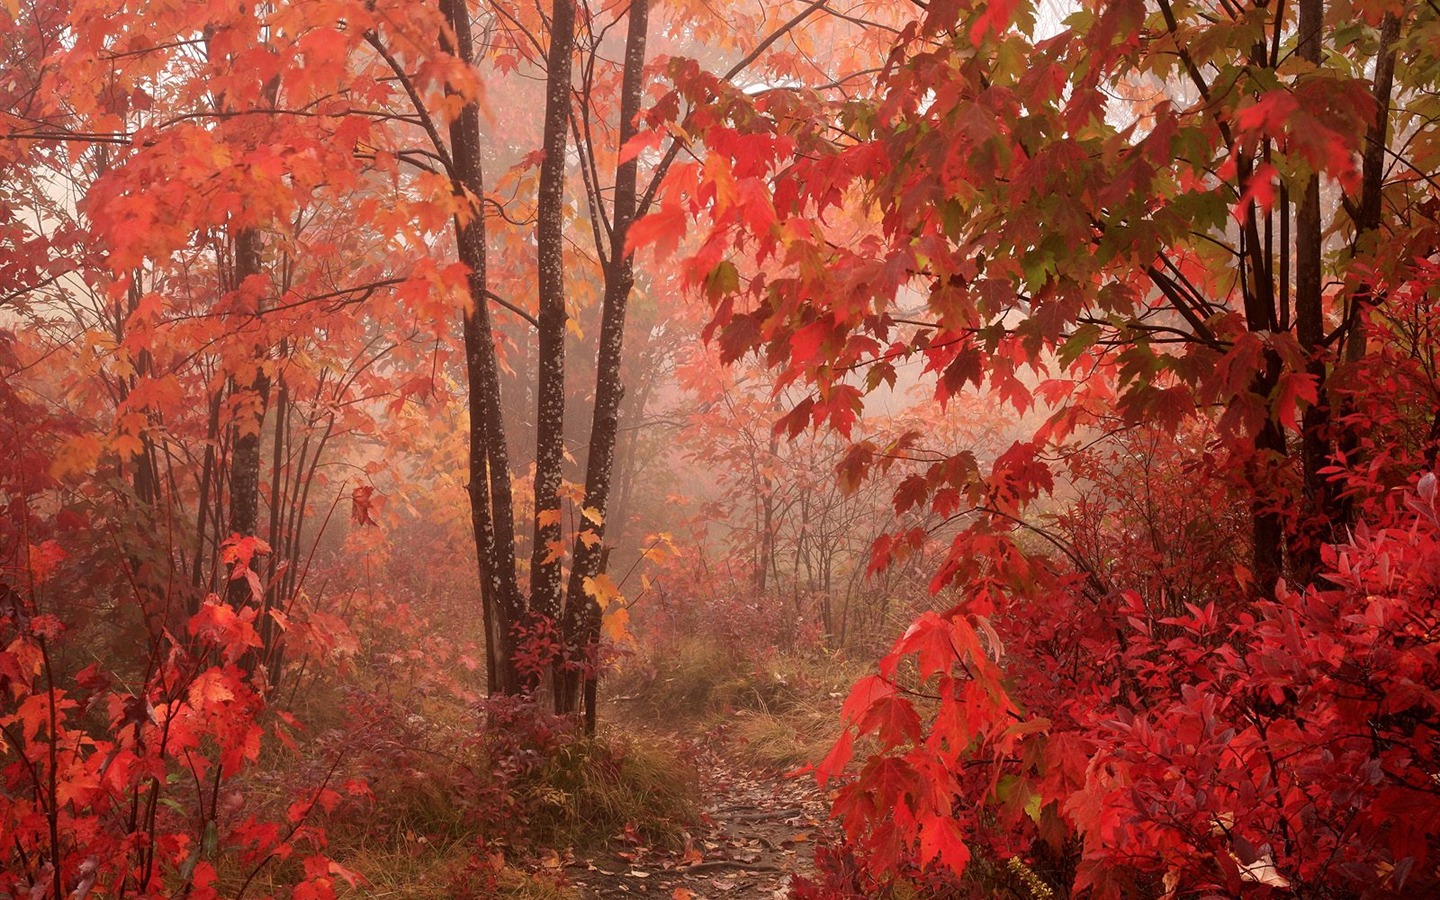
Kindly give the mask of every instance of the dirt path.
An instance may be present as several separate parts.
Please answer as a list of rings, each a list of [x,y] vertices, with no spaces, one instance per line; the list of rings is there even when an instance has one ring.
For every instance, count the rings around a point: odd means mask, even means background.
[[[827,827],[828,803],[812,780],[750,770],[728,758],[722,743],[695,748],[695,762],[700,772],[704,814],[702,824],[683,852],[663,853],[641,846],[615,850],[588,860],[579,860],[565,872],[585,900],[621,897],[660,898],[667,900],[784,900],[792,873],[811,871],[814,842]]]

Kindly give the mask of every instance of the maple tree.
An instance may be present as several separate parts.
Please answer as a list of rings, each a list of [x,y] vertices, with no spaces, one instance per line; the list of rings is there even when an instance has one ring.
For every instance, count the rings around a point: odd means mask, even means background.
[[[471,410],[470,495],[486,614],[492,690],[508,693],[546,688],[560,713],[583,712],[586,729],[594,729],[597,660],[604,610],[620,600],[608,574],[606,534],[624,388],[622,377],[627,311],[636,282],[633,245],[674,219],[673,205],[661,217],[645,219],[685,141],[668,130],[670,114],[681,115],[681,94],[651,83],[660,113],[641,115],[647,80],[661,70],[646,59],[650,22],[647,2],[596,11],[557,1],[547,17],[527,8],[496,6],[496,39],[486,49],[490,63],[502,72],[523,65],[543,74],[545,89],[539,148],[498,181],[528,182],[527,170],[538,167],[525,214],[534,218],[534,253],[535,313],[520,309],[490,289],[489,203],[501,208],[495,228],[513,234],[514,217],[485,189],[479,131],[482,96],[449,93],[461,103],[445,141],[437,124],[441,119],[416,89],[406,91],[443,171],[466,206],[454,214],[459,261],[468,272],[465,353]],[[595,341],[593,398],[577,442],[585,448],[583,472],[566,472],[564,450],[572,348],[567,339],[577,320],[573,268],[598,280],[599,324]],[[486,309],[494,302],[507,307],[534,331],[533,374],[518,384],[535,405],[533,430],[518,429],[505,415],[502,345]],[[766,58],[768,48],[822,10],[823,4],[796,4],[767,11],[761,22],[770,30],[719,77],[727,82],[755,67],[770,72],[787,64]],[[482,61],[472,45],[467,11],[455,3],[446,12],[455,56],[466,65]],[[534,441],[532,488],[518,503],[512,486],[518,434]],[[566,198],[567,150],[573,133],[585,209],[578,216]],[[623,20],[627,31],[618,64],[607,57],[603,36]],[[567,251],[570,231],[587,228],[593,245],[584,257]],[[530,518],[528,567],[521,554],[525,514]],[[387,55],[398,78],[411,78],[402,61]],[[385,56],[386,37],[379,31],[367,39]],[[687,11],[681,9],[668,28],[681,33]]]
[[[713,156],[677,193],[707,237],[682,263],[716,311],[710,328],[728,359],[754,350],[807,393],[779,422],[791,434],[813,425],[851,434],[867,393],[895,380],[903,362],[922,364],[942,405],[973,387],[1036,418],[1033,432],[989,459],[929,445],[922,434],[857,442],[840,469],[850,479],[881,475],[922,449],[939,455],[894,501],[965,521],[930,584],[949,611],[919,618],[846,705],[847,734],[820,772],[838,776],[858,732],[878,744],[838,803],[862,863],[835,865],[828,889],[862,895],[898,877],[938,887],[973,865],[1004,881],[1007,860],[1050,890],[1144,897],[1257,885],[1335,896],[1429,889],[1434,822],[1411,811],[1429,802],[1434,706],[1390,678],[1433,684],[1434,669],[1401,665],[1391,653],[1427,655],[1430,474],[1407,505],[1395,501],[1434,461],[1432,390],[1412,303],[1434,294],[1436,156],[1428,138],[1436,23],[1433,8],[1409,4],[1175,4],[1081,3],[1062,20],[1029,3],[931,3],[900,27],[876,85],[860,96],[752,97],[699,77],[686,88],[711,104],[701,132]],[[862,208],[874,224],[858,238],[836,239],[834,221]],[[876,542],[878,566],[909,545],[904,532]],[[1408,638],[1391,629],[1392,613],[1420,629]],[[1348,661],[1357,645],[1375,665]]]
[[[5,501],[18,524],[4,531],[4,616],[5,728],[6,889],[208,894],[221,882],[243,895],[261,871],[283,862],[299,896],[325,896],[344,870],[329,863],[309,813],[341,806],[328,776],[278,821],[232,820],[232,786],[257,762],[262,732],[288,739],[282,702],[365,659],[476,662],[462,643],[428,639],[429,655],[346,618],[363,584],[367,609],[421,642],[404,582],[435,582],[396,563],[372,525],[452,546],[457,519],[437,512],[467,489],[477,551],[479,584],[492,691],[550,690],[557,708],[592,728],[601,636],[623,637],[624,618],[604,545],[622,402],[622,336],[637,278],[628,230],[655,202],[658,183],[685,143],[665,114],[641,116],[647,99],[678,110],[682,101],[646,59],[649,7],[487,5],[484,42],[474,42],[472,10],[462,3],[163,4],[86,0],[0,8],[5,53],[0,228],[7,449]],[[800,4],[750,16],[761,38],[729,33],[716,46],[741,49],[725,77],[794,65],[769,49],[821,10]],[[594,394],[583,466],[567,459],[565,350],[583,345],[595,304]],[[544,73],[548,111],[537,135],[496,125],[488,100],[535,72]],[[454,445],[424,433],[452,397],[469,395],[468,486],[422,467],[457,464]],[[533,391],[537,406],[533,489],[521,488],[527,460],[509,455],[519,412],[501,396]],[[677,5],[665,22],[667,41],[684,42],[689,20],[716,16]],[[627,52],[612,64],[605,34],[624,20]],[[528,358],[526,325],[535,328],[537,379],[510,367]],[[115,660],[103,673],[80,664],[89,652]],[[593,253],[574,250],[580,227],[594,236]],[[395,578],[379,596],[365,576]],[[432,454],[422,465],[402,456],[406,448]],[[302,867],[290,863],[301,845],[314,852]],[[492,310],[522,325],[494,327]],[[461,696],[466,686],[427,675]]]
[[[5,492],[17,527],[5,534],[3,631],[5,890],[58,896],[189,895],[242,895],[264,869],[292,865],[295,896],[333,897],[333,881],[352,876],[329,860],[312,812],[338,803],[337,783],[301,786],[289,811],[242,810],[236,783],[258,759],[262,733],[287,742],[290,726],[267,713],[267,699],[280,683],[283,656],[306,665],[329,657],[325,631],[335,626],[302,593],[316,531],[305,522],[321,452],[332,434],[364,423],[345,409],[375,357],[337,363],[324,341],[358,333],[325,302],[352,296],[346,286],[331,291],[335,269],[304,262],[338,234],[317,207],[335,120],[305,122],[278,101],[306,102],[315,81],[304,87],[292,38],[315,35],[307,21],[262,24],[243,8],[203,22],[135,13],[121,5],[50,5],[8,10],[5,124],[6,265],[36,273],[7,286],[6,321],[25,330],[6,340],[7,448],[24,448],[25,468]],[[266,407],[274,421],[272,478],[260,480]],[[271,542],[258,537],[267,504]]]

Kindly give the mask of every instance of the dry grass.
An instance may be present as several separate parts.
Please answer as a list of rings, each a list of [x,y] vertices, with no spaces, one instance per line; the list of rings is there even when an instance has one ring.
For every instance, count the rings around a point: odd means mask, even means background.
[[[507,900],[575,900],[577,892],[558,886],[556,878],[543,872],[534,874],[504,864],[500,857],[493,858],[477,852],[473,841],[458,841],[448,844],[434,844],[419,838],[408,842],[352,847],[340,862],[347,867],[364,874],[364,881],[353,887],[337,881],[337,896],[341,898],[394,898],[408,900],[460,900],[464,898],[492,898]]]
[[[596,740],[576,742],[560,748],[540,770],[528,797],[538,838],[550,845],[594,849],[629,829],[652,846],[679,847],[686,829],[692,827],[699,817],[696,771],[680,755],[670,741],[649,735],[642,739],[619,730],[603,730]]]
[[[868,665],[821,653],[807,655],[775,654],[758,661],[740,659],[709,642],[689,641],[673,646],[666,656],[614,679],[608,688],[619,716],[649,723],[661,723],[699,733],[722,723],[733,739],[733,754],[742,761],[765,769],[786,771],[822,760],[841,731],[839,710],[854,681],[868,670]]]
[[[731,734],[734,739],[734,755],[752,765],[770,770],[790,770],[819,762],[828,752],[842,730],[837,707],[833,702],[802,702],[793,704],[782,713],[741,710],[732,719]]]
[[[323,781],[337,790],[350,778],[364,779],[374,796],[369,800],[348,796],[331,814],[315,808],[306,823],[325,830],[327,856],[364,879],[353,887],[337,876],[334,884],[340,897],[451,898],[502,898],[506,900],[573,900],[576,892],[559,886],[558,868],[542,864],[571,848],[591,851],[626,831],[656,846],[678,846],[699,817],[696,773],[669,741],[603,727],[597,739],[583,740],[550,730],[556,737],[538,745],[489,740],[484,712],[443,695],[366,704],[362,716],[338,716],[324,703],[307,704],[300,754],[268,748],[258,765],[242,778],[248,811],[279,819],[288,805]],[[284,896],[301,875],[297,856],[267,863],[249,885],[245,897]],[[247,876],[234,855],[223,850],[216,862],[223,883],[232,893]],[[337,754],[342,760],[336,771],[326,773]]]
[[[758,660],[744,659],[712,642],[693,639],[678,643],[645,665],[634,666],[604,683],[605,694],[641,721],[688,723],[740,710],[780,714],[794,707],[819,706],[847,695],[850,685],[869,667],[831,654],[772,654]]]

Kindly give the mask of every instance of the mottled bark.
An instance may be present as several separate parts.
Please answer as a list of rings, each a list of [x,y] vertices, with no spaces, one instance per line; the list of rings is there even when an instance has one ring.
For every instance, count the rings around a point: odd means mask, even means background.
[[[480,200],[483,196],[483,175],[479,139],[479,104],[467,101],[449,127],[452,173],[457,189],[469,195],[476,204],[467,220],[455,222],[458,256],[469,269],[467,281],[470,303],[462,319],[470,421],[468,484],[472,524],[476,539],[477,568],[482,588],[482,611],[486,636],[488,689],[491,693],[515,694],[527,687],[515,665],[514,627],[523,616],[525,606],[519,590],[515,571],[513,509],[510,487],[508,450],[501,408],[499,370],[487,301],[486,229]],[[456,55],[468,65],[473,61],[473,44],[468,10],[463,0],[442,0],[441,8],[454,33]]]
[[[604,547],[605,517],[609,509],[621,404],[625,392],[622,380],[623,340],[629,298],[634,286],[633,256],[625,250],[629,228],[637,213],[637,161],[633,158],[617,167],[609,258],[604,274],[605,284],[596,371],[596,388],[585,479],[584,506],[600,511],[601,522],[584,521],[581,534],[592,531],[594,540],[576,539],[562,630],[565,645],[576,657],[573,665],[565,668],[557,679],[556,706],[558,712],[574,712],[583,704],[586,732],[595,728],[595,672],[593,664],[600,637],[601,608],[585,590],[585,581],[603,571],[606,554]],[[631,0],[622,83],[619,142],[622,147],[634,136],[640,105],[648,26],[648,0]]]
[[[538,367],[536,429],[535,518],[531,578],[531,613],[555,623],[560,619],[561,594],[562,532],[559,491],[562,479],[565,390],[565,337],[567,317],[564,290],[564,185],[568,140],[575,9],[572,0],[553,0],[548,54],[542,156],[537,199]]]

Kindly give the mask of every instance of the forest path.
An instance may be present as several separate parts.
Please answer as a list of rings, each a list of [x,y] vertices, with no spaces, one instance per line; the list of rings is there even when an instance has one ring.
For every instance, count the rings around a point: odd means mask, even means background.
[[[577,860],[565,873],[585,900],[630,897],[670,900],[783,900],[787,895],[792,874],[812,872],[815,841],[835,825],[828,821],[829,801],[810,776],[787,777],[781,772],[758,771],[737,760],[723,737],[687,742],[700,778],[702,821],[683,852],[663,852],[637,843],[614,848],[588,859]]]

